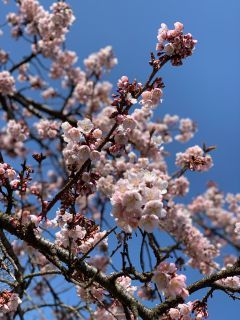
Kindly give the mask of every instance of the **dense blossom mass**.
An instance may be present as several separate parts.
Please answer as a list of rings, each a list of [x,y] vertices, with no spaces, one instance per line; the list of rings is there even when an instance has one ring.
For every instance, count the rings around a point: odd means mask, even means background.
[[[158,33],[156,51],[150,54],[150,75],[139,81],[124,74],[119,76],[116,86],[108,81],[109,74],[118,62],[111,45],[99,49],[85,58],[80,69],[77,53],[66,48],[66,36],[76,18],[69,4],[64,1],[53,2],[47,11],[38,0],[18,0],[16,10],[8,13],[0,31],[3,37],[11,35],[17,46],[25,40],[29,52],[23,57],[13,58],[11,53],[0,47],[0,108],[1,112],[0,151],[0,318],[4,320],[19,319],[40,319],[73,320],[77,319],[120,320],[150,319],[157,320],[202,320],[208,318],[208,304],[218,291],[237,301],[240,293],[240,194],[223,193],[214,182],[208,183],[206,191],[188,201],[184,198],[190,190],[189,176],[207,171],[213,166],[214,146],[196,145],[190,141],[197,131],[196,122],[190,119],[164,113],[158,106],[169,99],[164,91],[164,80],[161,76],[161,70],[168,62],[173,66],[181,66],[193,53],[197,42],[190,33],[185,33],[183,23],[176,22],[172,30],[162,23]],[[167,145],[188,142],[188,146],[174,156]],[[187,274],[190,269],[198,270],[192,284]],[[170,170],[168,158],[175,160],[176,171]]]

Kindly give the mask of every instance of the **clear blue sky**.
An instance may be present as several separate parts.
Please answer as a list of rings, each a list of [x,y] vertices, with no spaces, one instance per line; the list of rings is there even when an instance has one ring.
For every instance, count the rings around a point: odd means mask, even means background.
[[[171,0],[167,1],[153,0],[123,0],[119,1],[109,0],[69,0],[77,19],[68,35],[68,48],[74,50],[78,53],[80,62],[89,54],[107,45],[111,44],[119,60],[119,64],[110,75],[110,79],[114,84],[121,75],[128,75],[130,79],[137,78],[139,82],[144,82],[150,70],[148,64],[149,52],[155,49],[157,31],[162,21],[171,26],[176,20],[184,23],[186,32],[191,32],[198,41],[197,47],[193,56],[186,61],[182,67],[166,67],[161,74],[166,86],[164,93],[164,103],[158,108],[157,115],[162,117],[165,113],[176,114],[196,120],[199,129],[197,135],[186,145],[176,144],[169,148],[173,153],[193,144],[198,144],[217,145],[217,149],[213,154],[214,166],[207,174],[191,174],[190,179],[192,183],[190,197],[203,191],[208,180],[215,180],[221,189],[227,192],[240,192],[240,147],[238,139],[240,135],[240,95],[239,82],[240,60],[240,0],[203,0],[199,1],[189,0]],[[210,320],[239,319],[239,302],[232,302],[221,295],[215,294],[214,304],[210,303]],[[0,2],[0,13],[2,22],[6,7]],[[44,5],[49,6],[53,1],[39,1]],[[28,53],[25,49],[19,46],[18,52]],[[0,38],[0,46],[5,47]],[[10,50],[12,44],[6,44]]]

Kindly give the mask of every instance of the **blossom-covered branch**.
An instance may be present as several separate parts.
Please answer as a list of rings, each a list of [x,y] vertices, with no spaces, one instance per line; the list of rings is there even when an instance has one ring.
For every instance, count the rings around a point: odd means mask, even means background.
[[[193,138],[197,130],[197,124],[190,119],[168,114],[156,119],[156,111],[162,102],[165,87],[161,72],[166,63],[179,68],[193,53],[197,42],[190,33],[185,33],[183,24],[177,21],[171,30],[163,23],[158,31],[156,49],[150,53],[149,74],[142,81],[131,79],[126,75],[120,76],[116,86],[109,82],[108,75],[118,62],[110,45],[84,58],[82,69],[78,65],[77,53],[67,49],[65,40],[75,19],[72,9],[65,1],[55,2],[48,11],[36,0],[18,0],[16,4],[16,10],[8,14],[2,32],[16,40],[28,43],[28,51],[23,57],[13,58],[12,53],[0,48],[0,109],[1,115],[0,152],[0,316],[3,320],[48,317],[58,320],[89,319],[123,320],[146,319],[177,320],[204,319],[208,317],[208,305],[210,298],[214,298],[216,291],[224,292],[227,298],[239,300],[240,288],[240,267],[238,258],[240,245],[240,195],[221,192],[216,183],[209,183],[206,191],[189,202],[185,199],[190,187],[189,174],[199,174],[209,170],[213,165],[212,154],[216,146],[193,145],[175,155],[176,170],[171,172],[168,162],[169,152],[168,143],[185,143]],[[187,271],[192,268],[198,270],[201,275],[190,285]],[[198,299],[192,298],[193,293],[198,293]]]

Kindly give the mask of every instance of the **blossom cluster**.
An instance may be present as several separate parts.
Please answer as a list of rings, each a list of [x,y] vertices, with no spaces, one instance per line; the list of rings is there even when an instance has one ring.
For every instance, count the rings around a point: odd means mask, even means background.
[[[143,107],[153,108],[157,106],[160,103],[161,99],[162,95],[163,97],[163,92],[161,88],[156,87],[151,90],[147,91],[144,91],[142,94],[142,98],[141,103],[145,106]]]
[[[86,118],[77,122],[77,127],[73,127],[67,122],[62,123],[63,135],[63,139],[67,144],[63,151],[63,154],[67,165],[71,168],[79,168],[89,159],[94,162],[100,158],[100,153],[97,148],[101,140],[102,135],[102,131],[98,128],[94,129],[94,125],[91,120]]]
[[[71,73],[73,66],[77,61],[77,56],[75,52],[73,51],[67,50],[63,51],[59,50],[58,51],[51,65],[50,72],[49,74],[52,79],[57,79],[68,75],[68,73]],[[77,70],[75,67],[75,77],[78,76],[75,79],[76,83],[81,77],[85,73],[81,72],[79,68]]]
[[[170,308],[169,313],[170,319],[175,320],[180,320],[178,319],[185,320],[190,320],[191,318],[191,313],[193,306],[192,302],[188,302],[187,304],[180,304],[176,307],[178,308]],[[201,319],[200,317],[199,320]]]
[[[240,276],[238,275],[230,277],[229,277],[218,280],[216,283],[222,286],[225,286],[229,288],[229,287],[236,290],[240,289]],[[237,262],[237,257],[233,255],[229,255],[224,257],[224,266],[222,269],[222,270],[226,270],[226,268],[233,267]]]
[[[101,305],[98,307],[94,313],[94,319],[99,320],[103,319],[110,320],[119,319],[123,320],[126,319],[126,318],[123,306],[116,300],[115,299],[107,309],[102,307]],[[124,290],[130,294],[132,294],[136,291],[137,287],[131,285],[131,280],[129,277],[123,276],[118,278],[117,277],[116,284],[124,288]]]
[[[198,320],[207,319],[208,317],[208,312],[205,303],[201,303],[201,302],[197,300],[193,302],[190,302],[184,304],[180,304],[175,308],[170,308],[168,314],[171,320],[192,320],[190,319]],[[193,314],[195,315],[193,317],[192,313]]]
[[[157,266],[157,267],[155,271],[154,272],[152,279],[156,284],[159,290],[163,292],[163,294],[167,297],[175,298],[176,296],[180,296],[184,299],[189,295],[188,291],[186,288],[186,276],[182,274],[178,275],[179,274],[176,274],[177,269],[174,263],[162,262]]]
[[[118,81],[117,85],[118,89],[117,90],[117,94],[113,94],[114,99],[112,103],[112,106],[116,107],[117,111],[112,115],[116,116],[120,115],[128,114],[127,110],[133,105],[137,103],[137,99],[136,97],[142,89],[142,85],[141,83],[136,81],[130,82],[129,78],[126,76],[122,76]],[[124,112],[124,107],[126,107]]]
[[[111,46],[106,46],[108,47],[103,48],[97,53],[92,53],[88,58],[84,59],[84,64],[86,68],[90,74],[94,74],[98,77],[100,77],[103,71],[104,67],[107,71],[112,69],[117,63],[117,58],[115,57]]]
[[[199,214],[203,214],[211,223],[213,227],[218,228],[222,228],[227,236],[232,242],[238,244],[240,237],[237,227],[240,222],[240,198],[239,194],[234,195],[229,193],[225,196],[224,193],[219,190],[215,184],[210,184],[207,190],[204,194],[197,197],[190,203],[188,207],[193,217],[197,217]],[[213,234],[214,238],[220,241],[217,236]],[[224,245],[225,243],[222,238],[221,245]]]
[[[98,307],[94,312],[94,319],[99,320],[103,320],[101,319],[108,320],[115,320],[116,318],[120,320],[125,320],[126,318],[126,316],[123,308],[121,304],[116,300],[107,308],[107,309],[103,307]],[[131,320],[134,318],[132,317],[131,317]]]
[[[177,66],[182,64],[182,60],[191,55],[195,47],[197,41],[193,39],[192,35],[190,33],[183,35],[183,24],[177,21],[174,25],[175,28],[173,30],[169,30],[166,24],[161,24],[161,28],[159,29],[157,38],[158,42],[155,50],[163,51],[169,56],[171,61],[172,65]]]
[[[124,173],[124,178],[118,180],[115,186],[113,194],[111,198],[112,209],[112,213],[118,226],[122,228],[127,232],[131,232],[139,226],[144,228],[148,232],[152,232],[155,227],[157,227],[160,220],[165,218],[166,214],[166,210],[164,208],[162,200],[164,195],[167,191],[168,182],[158,175],[158,172],[141,169],[141,170],[132,168],[132,169]]]
[[[15,91],[16,90],[15,85],[15,80],[13,76],[7,71],[3,71],[1,72],[0,73],[0,94],[5,95],[12,95]]]
[[[178,141],[182,142],[186,142],[190,140],[194,135],[194,134],[196,131],[196,125],[191,119],[187,118],[182,118],[184,119],[180,119],[179,124],[179,134],[175,136],[175,139]]]
[[[27,139],[29,135],[29,131],[27,126],[23,123],[19,121],[18,122],[14,120],[9,120],[7,124],[7,135],[8,133],[12,140],[13,139],[17,141],[23,141]]]
[[[32,35],[39,36],[38,42],[32,47],[35,52],[41,51],[43,55],[47,57],[54,56],[54,54],[58,48],[63,42],[65,39],[65,35],[67,32],[69,27],[75,19],[72,12],[71,8],[65,2],[61,1],[54,3],[51,7],[52,14],[50,13],[43,8],[37,0],[22,0],[19,5],[19,14],[12,13],[8,14],[8,21],[11,26],[12,24],[12,36],[17,37],[21,36],[22,32],[22,27],[24,26],[27,33]]]
[[[69,249],[74,253],[85,253],[96,246],[101,240],[103,245],[107,246],[107,238],[105,237],[106,231],[100,232],[99,227],[92,221],[84,217],[80,214],[73,215],[69,213],[62,210],[59,210],[55,219],[52,220],[53,226],[62,228],[59,231],[55,233],[56,239],[56,244],[65,248]]]
[[[84,282],[83,281],[82,286],[77,286],[77,293],[80,297],[83,300],[87,302],[92,302],[96,301],[103,300],[105,295],[106,295],[106,291],[100,286],[95,283],[87,287],[84,286]],[[124,276],[117,278],[116,282],[119,286],[123,287],[125,291],[126,291],[130,294],[133,294],[137,289],[137,287],[131,285],[131,278]],[[99,313],[101,314],[101,313],[100,309],[96,312],[96,316],[100,316]],[[100,270],[99,266],[97,266],[97,269]]]
[[[0,163],[0,176],[2,180],[7,178],[8,179],[12,180],[16,174],[16,172],[9,164],[5,163]]]
[[[0,132],[0,146],[1,150],[5,150],[8,155],[8,156],[13,157],[18,156],[22,156],[26,155],[27,148],[23,141],[19,141],[18,139],[13,139],[12,135],[8,134],[6,128],[3,128]]]
[[[209,154],[205,154],[203,150],[200,147],[196,145],[187,149],[184,153],[181,152],[176,154],[176,165],[181,167],[190,169],[192,171],[206,171],[209,169],[213,166],[212,158]]]
[[[162,157],[163,152],[162,148],[164,144],[172,142],[174,137],[177,141],[186,142],[193,137],[196,131],[196,127],[190,119],[179,119],[179,117],[175,115],[165,115],[162,120],[155,121],[151,121],[152,112],[145,108],[144,104],[142,109],[135,109],[131,116],[136,124],[134,129],[129,132],[129,140],[134,144],[135,148],[139,150],[143,156],[156,160],[160,161],[164,158]],[[183,128],[182,123],[187,121],[188,125]],[[174,135],[177,130],[178,134]]]
[[[239,234],[240,232],[240,222],[239,222],[237,223],[236,224],[235,229],[235,233]]]
[[[27,225],[30,223],[33,223],[35,226],[36,227],[38,226],[41,219],[37,216],[33,214],[28,210],[18,210],[20,211],[16,212],[16,216],[22,224]]]
[[[215,270],[218,266],[214,260],[220,253],[219,248],[220,242],[212,242],[195,226],[194,226],[190,211],[183,205],[177,204],[168,210],[167,219],[161,221],[161,227],[166,231],[173,235],[177,241],[181,242],[185,245],[184,251],[190,258],[188,264],[195,268],[198,268],[202,273],[209,274]]]
[[[74,94],[73,95],[76,101],[82,104],[86,104],[88,112],[88,114],[99,110],[101,106],[111,103],[111,99],[109,97],[110,94],[112,89],[112,85],[107,81],[99,82],[95,85],[93,81],[92,80],[86,81],[85,77],[79,81],[78,82],[74,90]]]
[[[56,121],[53,121],[45,119],[41,119],[38,123],[35,124],[35,126],[37,130],[40,137],[40,138],[45,139],[52,139],[56,138],[60,128],[60,123]]]
[[[16,176],[16,172],[9,164],[5,163],[0,163],[0,186],[8,186],[8,184],[13,188],[17,188],[17,185],[18,187],[20,181],[19,180]]]
[[[3,291],[1,292],[0,293],[0,315],[11,314],[16,311],[18,306],[21,302],[21,299],[20,299],[18,294],[10,291]]]
[[[93,285],[89,286],[86,289],[83,281],[82,286],[77,286],[77,295],[82,299],[80,300],[85,301],[89,303],[93,303],[97,301],[101,301],[104,297],[104,289],[96,284],[97,283],[93,283]]]

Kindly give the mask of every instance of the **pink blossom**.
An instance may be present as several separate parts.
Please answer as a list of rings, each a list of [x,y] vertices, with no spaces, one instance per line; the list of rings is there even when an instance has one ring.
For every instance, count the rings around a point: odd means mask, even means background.
[[[136,286],[132,286],[131,283],[131,278],[126,276],[122,276],[122,277],[117,278],[117,281],[116,282],[123,287],[124,287],[124,291],[125,290],[131,294],[133,294],[137,289],[137,287]]]
[[[88,288],[84,288],[84,284],[83,282],[83,287],[79,286],[77,288],[77,293],[81,299],[81,300],[85,301],[89,303],[90,302],[95,302],[96,299],[101,301],[104,297],[104,289],[95,285],[89,286]]]
[[[150,108],[154,108],[155,107],[161,102],[161,98],[163,94],[162,90],[159,88],[155,88],[150,91],[144,91],[142,94],[142,98],[141,103],[145,106]]]
[[[186,276],[184,275],[176,275],[176,276],[172,278],[169,282],[167,289],[165,290],[165,294],[172,297],[181,296],[185,299],[188,295],[188,291],[186,289],[186,285],[185,280],[186,282]]]
[[[16,89],[15,88],[15,81],[14,79],[8,71],[4,71],[0,72],[0,93],[4,95],[13,95]]]
[[[27,139],[29,135],[29,132],[27,127],[24,123],[15,121],[16,120],[9,120],[8,124],[7,125],[7,132],[11,137],[13,139],[17,141],[23,141]]]
[[[188,148],[184,153],[177,153],[176,158],[176,165],[181,167],[184,168],[184,167],[188,168],[193,171],[206,171],[213,166],[212,157],[208,154],[204,154],[204,152],[200,147],[196,145],[196,146]]]
[[[56,122],[58,121],[53,121],[45,119],[41,119],[38,123],[34,124],[37,129],[39,136],[43,139],[52,139],[56,138],[60,128],[60,123]]]
[[[15,179],[11,181],[10,184],[13,189],[17,189],[20,183],[20,180],[16,179]]]
[[[127,76],[123,76],[118,80],[118,84],[117,84],[119,88],[124,88],[128,86],[129,82],[129,80]]]
[[[140,209],[142,205],[142,198],[140,194],[138,192],[134,191],[127,191],[123,196],[122,203],[124,207],[125,207],[127,211],[130,210],[136,209]]]
[[[93,122],[92,124],[91,120],[86,118],[86,119],[78,121],[78,127],[82,133],[87,134],[91,132],[94,127]]]
[[[94,73],[99,76],[101,75],[104,70],[104,69],[109,70],[113,68],[117,63],[118,62],[116,57],[114,56],[113,51],[111,46],[107,46],[107,47],[101,49],[98,53],[94,53],[92,54],[86,59],[84,61],[85,66],[89,73]]]
[[[132,117],[131,116],[127,116],[123,121],[123,126],[124,130],[132,130],[136,127],[136,123]]]
[[[159,29],[157,38],[158,42],[156,48],[156,50],[165,52],[171,59],[172,65],[177,66],[182,64],[182,60],[191,55],[192,55],[195,45],[197,41],[193,39],[192,35],[190,33],[183,35],[183,24],[177,21],[174,25],[175,29],[169,30],[166,24],[161,24],[161,28]]]
[[[179,310],[175,308],[170,308],[169,313],[170,318],[173,320],[178,320],[180,317],[181,316]]]
[[[191,119],[187,118],[185,119],[181,119],[180,121],[179,128],[180,134],[176,135],[175,138],[178,141],[182,142],[186,142],[190,140],[194,135],[196,131],[196,125]]]
[[[94,138],[99,139],[102,137],[102,131],[99,129],[95,129],[92,133]]]
[[[94,162],[98,161],[98,159],[99,161],[101,156],[100,152],[99,152],[95,150],[91,151],[90,155],[90,159]]]
[[[163,204],[161,200],[152,200],[148,202],[147,202],[143,211],[143,214],[151,215],[155,215],[160,218],[164,218],[166,216],[166,212],[163,208]]]
[[[0,179],[3,178],[1,179],[7,178],[11,180],[13,180],[16,174],[16,171],[14,170],[13,169],[9,164],[5,163],[0,163]]]
[[[239,234],[240,232],[240,222],[238,222],[237,224],[236,222],[235,232]]]
[[[183,176],[178,178],[177,178],[171,181],[170,181],[168,189],[169,194],[173,195],[174,196],[185,196],[189,191],[189,186],[190,184],[187,178]]]
[[[158,216],[157,216],[153,214],[149,214],[147,215],[143,215],[140,220],[139,223],[140,225],[145,231],[150,233],[153,232],[154,228],[158,226],[159,219]]]
[[[186,288],[186,276],[184,275],[178,275],[174,272],[176,272],[176,268],[174,264],[172,263],[171,263],[164,262],[160,263],[155,271],[152,279],[156,284],[159,290],[163,292],[167,297],[170,297],[175,298],[176,296],[180,296],[184,299],[188,296],[188,292]]]
[[[0,312],[2,312],[4,314],[8,314],[16,311],[19,304],[22,302],[18,295],[18,294],[5,290],[7,291],[4,291],[0,292]]]

